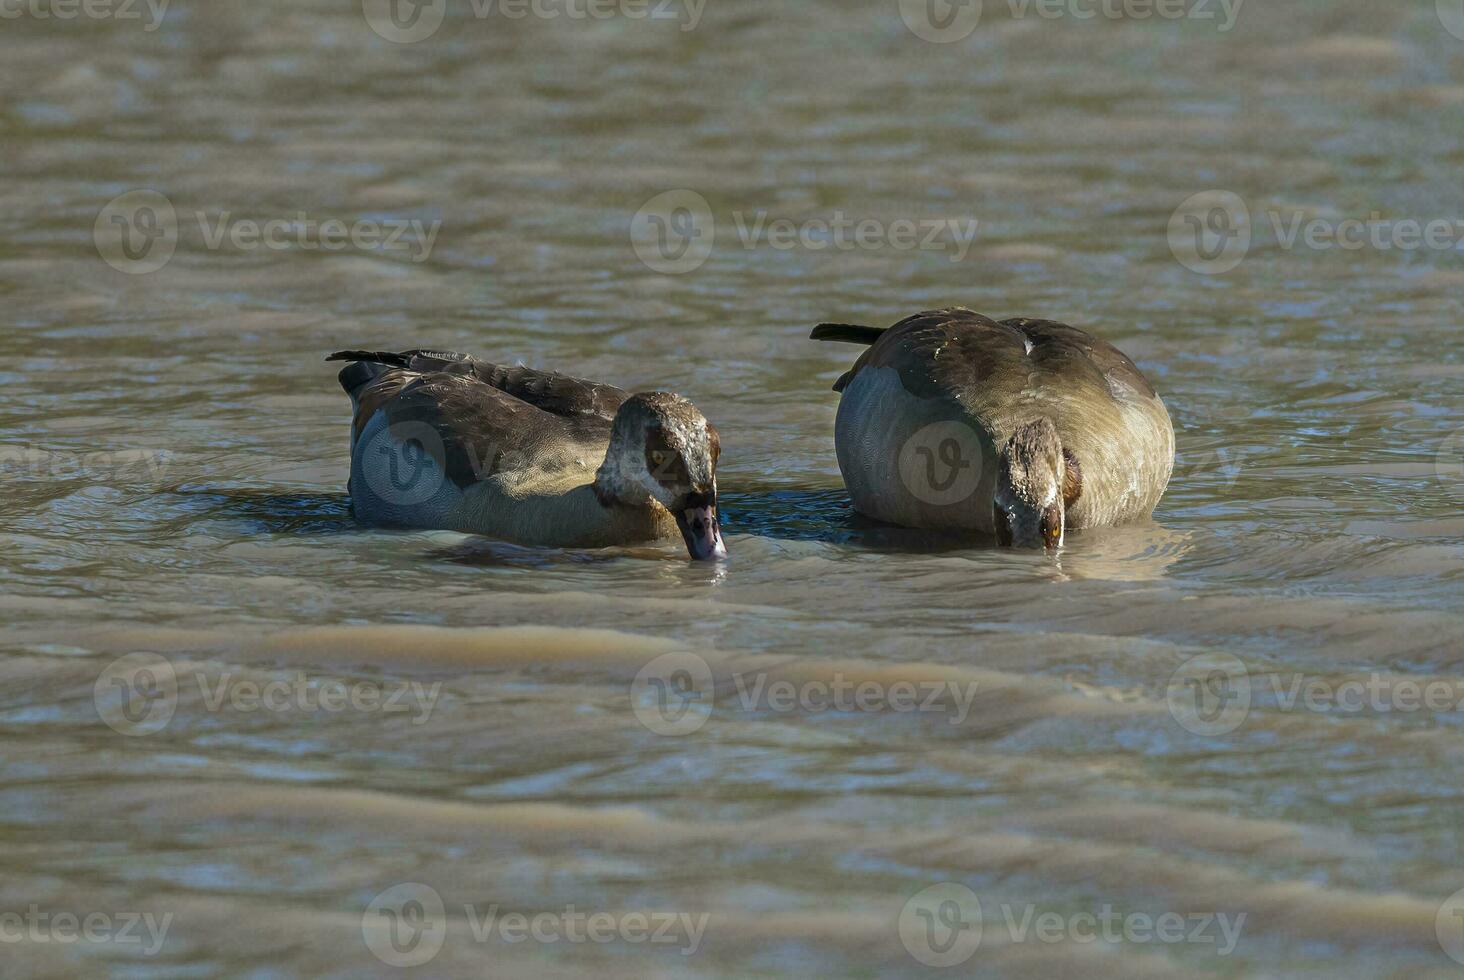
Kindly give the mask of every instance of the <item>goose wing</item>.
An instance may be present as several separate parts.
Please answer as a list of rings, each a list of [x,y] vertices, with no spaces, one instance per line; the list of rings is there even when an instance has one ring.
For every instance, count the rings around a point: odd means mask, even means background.
[[[862,369],[878,367],[895,368],[906,391],[921,397],[954,397],[973,408],[984,404],[999,403],[1023,391],[1057,382],[1069,390],[1088,388],[1111,395],[1131,392],[1136,398],[1152,398],[1155,392],[1133,362],[1110,344],[1075,327],[1055,321],[1021,317],[997,321],[962,307],[916,313],[883,330],[844,324],[822,324],[813,331],[813,339],[870,344],[851,369],[839,378],[833,388],[841,392]]]
[[[383,373],[393,369],[421,374],[445,374],[470,378],[480,384],[496,389],[545,412],[566,418],[602,419],[609,423],[629,394],[620,388],[558,373],[537,370],[520,365],[504,365],[485,361],[460,353],[418,349],[399,352],[351,350],[333,353],[326,360],[348,360],[354,362],[341,371],[341,385],[351,394]]]
[[[417,442],[456,486],[463,488],[506,470],[518,476],[548,476],[572,468],[593,468],[603,456],[614,416],[605,406],[626,397],[619,389],[525,368],[505,368],[457,355],[415,351],[397,353],[345,351],[330,358],[354,361],[341,371],[341,382],[355,404],[352,432],[353,451],[372,418],[382,413],[386,431],[395,443]]]

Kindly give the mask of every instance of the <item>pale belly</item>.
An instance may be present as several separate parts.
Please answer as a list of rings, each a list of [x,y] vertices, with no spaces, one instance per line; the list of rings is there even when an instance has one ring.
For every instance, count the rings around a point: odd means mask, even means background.
[[[549,475],[532,470],[501,472],[461,488],[442,470],[440,444],[430,427],[407,424],[390,429],[380,411],[365,426],[353,449],[350,488],[354,517],[363,523],[384,526],[441,529],[488,535],[528,545],[556,547],[598,547],[644,543],[679,538],[679,531],[669,513],[659,506],[605,509],[593,494],[594,468],[574,466],[556,469]]]
[[[437,460],[441,455],[441,442],[429,426],[410,423],[393,431],[387,426],[384,412],[377,412],[367,423],[353,447],[350,485],[353,512],[357,520],[371,524],[406,527],[458,529],[466,515],[465,494],[447,475]]]
[[[835,439],[840,468],[856,511],[881,521],[911,527],[949,527],[991,532],[995,458],[990,435],[955,403],[917,398],[903,388],[894,369],[878,368],[861,370],[843,392],[837,416]]]

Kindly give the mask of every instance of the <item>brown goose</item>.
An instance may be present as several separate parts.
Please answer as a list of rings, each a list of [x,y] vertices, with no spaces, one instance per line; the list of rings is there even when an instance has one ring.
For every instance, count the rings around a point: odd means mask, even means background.
[[[1000,543],[1034,547],[1062,545],[1066,529],[1117,524],[1149,516],[1163,494],[1172,469],[1175,437],[1162,400],[1130,359],[1109,344],[1073,327],[1053,321],[1019,318],[996,321],[961,307],[914,314],[886,329],[843,324],[819,324],[811,338],[870,345],[833,387],[842,393],[836,421],[836,447],[840,468],[855,508],[869,517],[903,526],[971,529],[995,534]]]
[[[349,360],[338,377],[353,403],[351,494],[354,517],[369,524],[445,529],[490,535],[523,544],[564,547],[601,547],[681,537],[693,559],[725,558],[716,509],[716,466],[720,448],[718,432],[686,398],[663,392],[631,394],[615,387],[524,367],[493,364],[458,353],[412,350],[399,353],[355,350],[333,353],[326,360]]]

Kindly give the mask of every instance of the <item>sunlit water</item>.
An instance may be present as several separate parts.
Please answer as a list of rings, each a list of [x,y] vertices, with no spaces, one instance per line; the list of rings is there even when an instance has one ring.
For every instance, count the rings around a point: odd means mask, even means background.
[[[3,976],[159,976],[892,976],[921,972],[949,946],[961,972],[996,976],[1457,975],[1464,960],[1464,840],[1464,516],[1460,249],[1285,246],[1292,218],[1464,219],[1464,49],[1428,4],[1256,2],[1224,33],[1214,22],[1021,16],[993,0],[968,38],[939,46],[915,36],[895,4],[721,2],[672,20],[475,17],[464,0],[432,37],[408,46],[379,38],[357,3],[173,3],[163,22],[14,18],[0,22],[0,319],[0,615],[3,619],[0,912],[102,914],[95,941],[62,942],[54,924],[25,939],[0,920]],[[1166,397],[1180,459],[1152,523],[1072,536],[1057,559],[868,526],[850,514],[832,451],[833,382],[856,351],[804,339],[822,319],[881,323],[950,303],[1081,324],[1129,352]],[[347,513],[347,404],[324,354],[353,347],[457,349],[690,396],[721,429],[727,564],[693,565],[674,547],[566,554],[451,534],[365,531]],[[181,230],[170,262],[147,275],[118,272],[100,258],[93,229],[109,200],[141,188],[165,194]],[[1250,253],[1221,275],[1177,262],[1168,229],[1181,201],[1210,189],[1238,194],[1253,217]],[[396,251],[235,245],[237,221],[301,220],[441,222],[429,249]],[[656,273],[633,247],[634,215],[655,194],[696,191],[716,221],[706,261],[683,273]],[[971,245],[838,247],[815,225],[806,244],[741,239],[761,220],[979,223]],[[489,907],[526,916],[608,915],[609,941],[510,941],[480,920]],[[660,735],[664,687],[632,681],[663,654],[700,657],[715,683]],[[1084,942],[1082,915],[1240,922],[1233,945],[1212,925],[1191,942],[1134,933]],[[775,681],[869,683],[891,700],[833,712],[747,692]],[[1333,693],[1348,678],[1386,692],[1353,712],[1292,696],[1302,682]],[[961,695],[923,712],[893,703],[898,681]],[[1430,709],[1404,699],[1399,681],[1436,682],[1459,695]],[[117,935],[129,913],[169,924],[158,945]],[[666,942],[638,941],[635,913],[675,914]],[[1044,939],[1007,923],[1048,912],[1058,924]],[[117,715],[142,663],[150,685]]]

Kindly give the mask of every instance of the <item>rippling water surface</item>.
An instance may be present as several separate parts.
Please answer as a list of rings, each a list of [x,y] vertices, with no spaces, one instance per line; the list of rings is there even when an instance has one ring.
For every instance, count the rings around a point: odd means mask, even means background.
[[[176,3],[161,21],[20,16],[0,24],[0,349],[1,913],[99,915],[96,941],[63,941],[63,925],[0,920],[0,974],[27,976],[899,976],[964,953],[954,972],[996,976],[1457,975],[1464,967],[1464,573],[1462,254],[1456,246],[1331,248],[1285,237],[1294,220],[1464,220],[1464,45],[1429,3],[1245,3],[1230,32],[1198,19],[1044,17],[991,0],[969,37],[939,45],[918,38],[894,3],[714,1],[672,19],[477,16],[464,0],[429,39],[399,45],[371,30],[369,2]],[[1162,391],[1175,421],[1180,459],[1152,523],[1075,535],[1055,560],[872,527],[851,515],[832,453],[833,383],[854,350],[804,339],[825,318],[877,324],[953,302],[999,316],[1044,315],[1091,328],[1128,352]],[[340,347],[457,349],[690,396],[721,429],[728,563],[694,566],[673,548],[558,553],[451,534],[361,530],[347,514],[347,403],[322,355]],[[1211,275],[1176,260],[1170,220],[1192,194],[1219,190],[1244,202],[1253,242],[1234,269]],[[139,189],[162,194],[177,216],[176,252],[155,272],[103,262],[112,200]],[[657,273],[636,252],[635,213],[669,190],[701,194],[711,217],[684,272]],[[315,249],[297,231],[328,221],[441,223],[421,250]],[[817,222],[978,222],[970,250],[836,239]],[[1182,941],[1133,929],[1087,941],[1083,923],[1107,911],[1129,923],[1183,915]],[[865,709],[778,702],[772,683],[801,693],[868,684]],[[481,916],[544,918],[541,937],[511,943]],[[287,220],[270,248],[232,240],[239,221]],[[168,923],[157,947],[119,935],[128,913]],[[744,238],[759,219],[809,229],[806,242]],[[687,668],[662,686],[632,682],[663,654]],[[899,683],[946,693],[929,711],[896,704]],[[608,941],[574,940],[574,917],[599,913]],[[662,943],[636,932],[640,915],[671,923]],[[1363,685],[1359,711],[1335,707],[1347,680]],[[1453,694],[1420,708],[1405,682]],[[1208,204],[1197,214],[1218,234],[1236,230]]]

